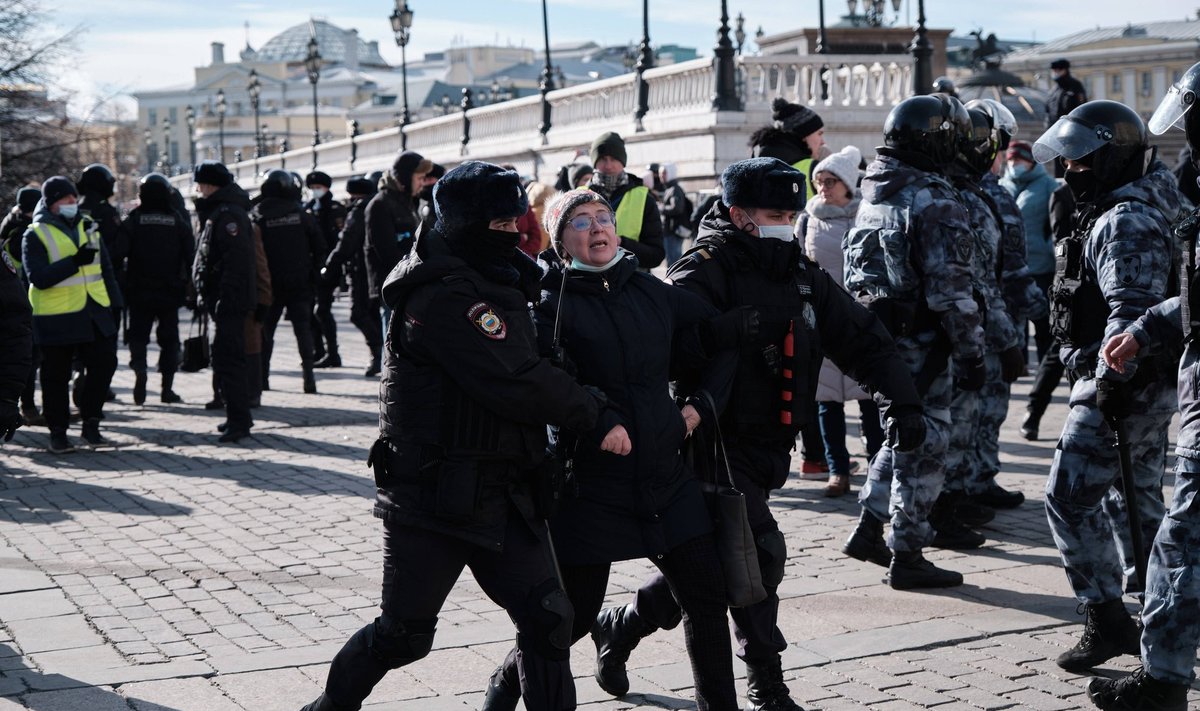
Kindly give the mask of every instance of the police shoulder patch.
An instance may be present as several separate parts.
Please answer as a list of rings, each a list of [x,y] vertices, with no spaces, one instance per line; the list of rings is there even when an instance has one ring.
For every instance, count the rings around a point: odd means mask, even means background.
[[[484,335],[493,340],[504,340],[507,334],[506,325],[502,318],[491,305],[485,302],[477,302],[468,309],[466,316],[471,323]]]

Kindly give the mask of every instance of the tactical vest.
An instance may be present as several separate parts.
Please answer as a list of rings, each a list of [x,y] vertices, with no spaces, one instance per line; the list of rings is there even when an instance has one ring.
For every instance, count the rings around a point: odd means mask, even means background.
[[[618,236],[627,238],[639,242],[643,226],[643,221],[645,206],[649,197],[649,189],[644,186],[636,186],[627,191],[621,200],[615,212],[616,232]]]
[[[52,286],[43,289],[30,285],[29,296],[34,316],[52,316],[82,311],[90,298],[103,307],[108,307],[110,302],[103,276],[101,256],[97,251],[91,263],[78,267],[74,274]],[[74,238],[52,224],[34,223],[30,228],[41,242],[51,263],[71,257],[77,253],[80,245],[88,244],[99,250],[99,235],[86,229],[93,224],[89,220],[80,219],[76,227],[76,234]]]

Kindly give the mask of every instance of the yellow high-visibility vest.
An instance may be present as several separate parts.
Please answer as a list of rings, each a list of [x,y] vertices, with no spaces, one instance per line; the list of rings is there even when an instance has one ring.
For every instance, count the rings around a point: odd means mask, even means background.
[[[30,285],[29,296],[34,316],[51,316],[78,312],[83,310],[89,297],[102,306],[109,307],[110,301],[104,281],[100,256],[98,252],[92,263],[79,267],[75,274],[50,287],[43,289]],[[77,237],[73,238],[55,226],[36,222],[31,228],[43,245],[51,263],[73,256],[89,240],[85,227],[86,220],[80,220],[77,227]]]
[[[792,167],[804,174],[804,183],[806,187],[806,200],[812,200],[816,193],[812,180],[813,176],[809,172],[813,166],[814,158],[807,158],[792,164]]]
[[[632,188],[624,195],[615,213],[616,231],[618,236],[627,238],[639,242],[643,225],[644,209],[649,196],[649,189],[643,185]]]

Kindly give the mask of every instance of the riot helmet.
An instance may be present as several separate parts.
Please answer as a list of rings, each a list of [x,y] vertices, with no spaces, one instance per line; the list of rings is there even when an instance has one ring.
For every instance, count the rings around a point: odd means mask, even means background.
[[[1177,83],[1172,85],[1150,119],[1148,125],[1149,130],[1156,135],[1164,134],[1171,126],[1176,126],[1185,131],[1186,140],[1194,156],[1200,154],[1200,111],[1193,109],[1200,94],[1200,62],[1188,69]]]
[[[116,180],[110,169],[102,164],[94,163],[85,167],[76,186],[81,193],[94,193],[106,198],[113,195]]]
[[[302,201],[303,191],[305,187],[304,179],[296,172],[290,172],[290,186],[288,190],[287,196],[298,202]]]
[[[260,191],[263,197],[276,198],[287,198],[292,188],[292,176],[288,172],[278,169],[273,169],[268,172],[260,186]]]
[[[138,192],[139,198],[144,205],[150,203],[161,205],[167,204],[170,198],[172,188],[168,179],[161,173],[153,172],[142,177],[139,182]]]
[[[950,102],[936,96],[914,96],[905,99],[892,108],[884,122],[884,142],[886,147],[911,155],[923,156],[938,169],[948,166],[956,156],[958,143],[956,127],[965,121],[968,126],[970,120],[961,104],[954,100],[962,112],[961,121]]]
[[[967,109],[978,109],[984,112],[990,119],[992,124],[993,136],[997,144],[997,152],[1006,151],[1012,139],[1016,137],[1018,131],[1018,127],[1016,119],[1012,112],[999,101],[989,98],[972,100],[965,105]]]
[[[1041,164],[1057,158],[1078,162],[1090,169],[1089,182],[1094,181],[1099,190],[1110,190],[1143,176],[1147,165],[1148,133],[1146,125],[1134,110],[1121,103],[1109,100],[1094,100],[1083,104],[1061,118],[1042,135],[1033,146],[1033,157]]]
[[[993,138],[992,124],[988,115],[979,109],[968,109],[967,112],[971,122],[969,129],[965,130],[959,129],[959,160],[965,165],[970,168],[973,174],[977,177],[988,171],[993,164],[997,153],[997,148]]]
[[[943,93],[952,96],[957,97],[956,87],[953,81],[947,76],[940,76],[932,83],[932,93]]]

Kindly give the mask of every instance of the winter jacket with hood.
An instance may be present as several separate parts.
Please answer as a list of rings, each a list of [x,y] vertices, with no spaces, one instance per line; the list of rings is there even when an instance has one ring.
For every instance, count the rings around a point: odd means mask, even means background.
[[[1030,273],[1036,276],[1053,275],[1055,267],[1054,240],[1050,230],[1050,199],[1059,184],[1040,163],[1018,176],[1009,169],[999,183],[1012,194],[1021,213],[1025,229],[1026,257]]]
[[[380,179],[379,190],[367,205],[365,213],[366,223],[364,247],[370,296],[379,299],[384,281],[395,266],[411,250],[419,223],[414,197],[388,172]]]

